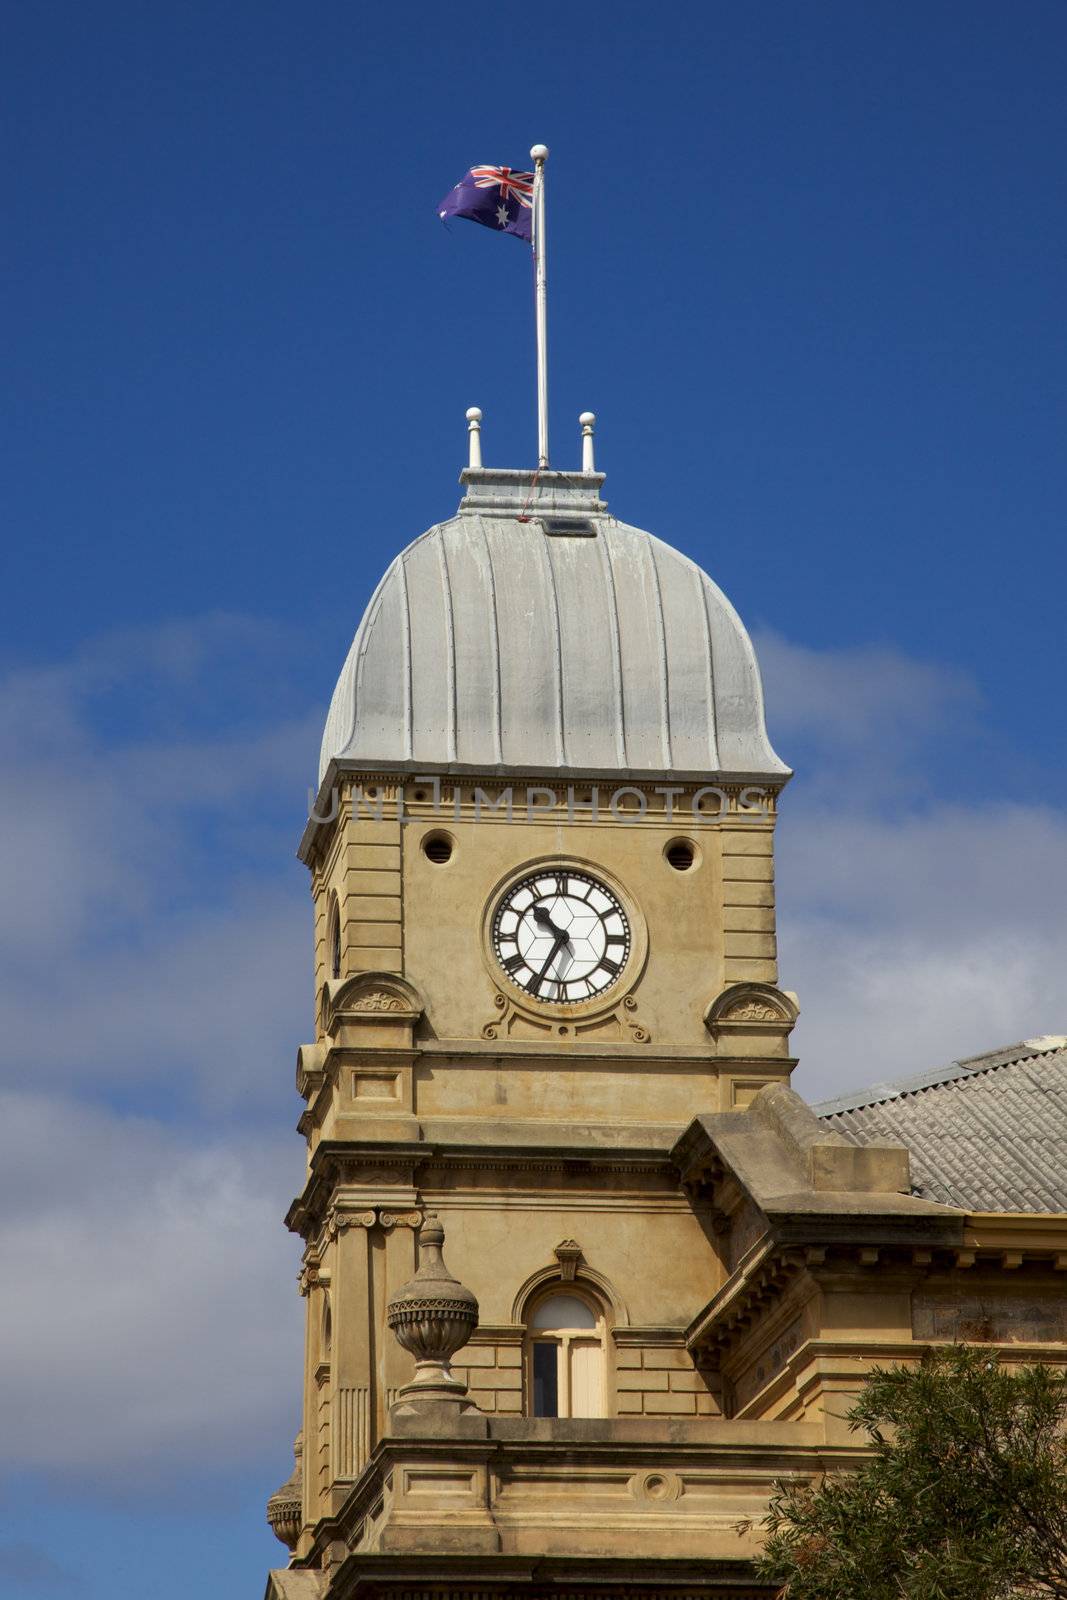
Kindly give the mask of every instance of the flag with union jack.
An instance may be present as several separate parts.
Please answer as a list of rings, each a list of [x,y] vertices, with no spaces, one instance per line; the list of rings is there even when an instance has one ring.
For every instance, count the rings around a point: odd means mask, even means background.
[[[438,205],[438,214],[443,219],[453,216],[470,219],[498,231],[512,234],[530,242],[532,235],[532,210],[534,174],[516,171],[507,167],[482,165],[472,167]]]

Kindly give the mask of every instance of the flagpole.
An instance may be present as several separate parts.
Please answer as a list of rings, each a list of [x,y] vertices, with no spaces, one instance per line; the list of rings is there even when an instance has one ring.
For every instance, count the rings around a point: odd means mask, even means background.
[[[546,234],[545,225],[544,170],[549,151],[545,145],[539,144],[532,147],[530,154],[535,164],[533,203],[533,245],[535,261],[535,289],[538,419],[538,458],[539,470],[549,466],[548,432],[547,325]]]

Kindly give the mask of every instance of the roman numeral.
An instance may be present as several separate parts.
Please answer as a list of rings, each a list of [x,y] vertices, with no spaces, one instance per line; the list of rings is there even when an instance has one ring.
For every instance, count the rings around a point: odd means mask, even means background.
[[[605,971],[613,978],[618,976],[622,969],[621,964],[616,962],[606,956],[601,959],[599,965],[599,969]]]
[[[526,964],[525,959],[520,953],[517,952],[504,959],[502,964],[507,972],[514,977]]]

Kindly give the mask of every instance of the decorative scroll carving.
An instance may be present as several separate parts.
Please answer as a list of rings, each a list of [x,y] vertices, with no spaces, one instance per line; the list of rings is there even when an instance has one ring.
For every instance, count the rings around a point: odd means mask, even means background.
[[[719,1020],[736,1021],[782,1021],[782,1013],[767,1003],[755,1000],[750,1000],[731,1007]]]
[[[422,1213],[416,1209],[397,1211],[383,1207],[348,1210],[333,1205],[327,1214],[323,1228],[324,1239],[333,1240],[341,1233],[353,1227],[369,1229],[379,1225],[388,1230],[397,1227],[419,1228],[422,1222]]]
[[[498,1036],[498,1027],[505,1019],[504,1015],[508,1009],[508,1002],[505,996],[498,992],[493,996],[493,1003],[498,1013],[497,1017],[484,1024],[481,1030],[481,1037],[488,1040],[495,1040]]]
[[[298,1285],[300,1294],[305,1297],[316,1287],[328,1280],[328,1275],[321,1274],[321,1260],[316,1246],[308,1245],[305,1251],[303,1262],[297,1278]]]
[[[358,1013],[386,1012],[391,1013],[401,1013],[407,1011],[408,1007],[398,996],[389,994],[382,990],[374,990],[358,998],[349,1008]]]
[[[420,1211],[412,1210],[401,1212],[395,1212],[379,1209],[378,1218],[381,1226],[387,1230],[394,1227],[409,1227],[415,1229],[420,1227],[423,1219]]]
[[[628,995],[604,1011],[597,1011],[595,1018],[587,1018],[587,1013],[560,1006],[543,1012],[533,1009],[537,1002],[518,1004],[498,991],[492,1000],[498,1014],[481,1026],[480,1037],[492,1042],[503,1034],[510,1034],[516,1024],[541,1030],[547,1035],[553,1033],[562,1038],[581,1037],[586,1034],[603,1033],[606,1025],[615,1024],[620,1030],[624,1025],[632,1042],[649,1043],[652,1035],[644,1025],[632,1018],[638,1003],[634,995]]]
[[[334,1239],[341,1233],[352,1227],[372,1228],[378,1220],[377,1211],[373,1209],[350,1211],[332,1207],[328,1213],[325,1221],[324,1232],[329,1239]]]

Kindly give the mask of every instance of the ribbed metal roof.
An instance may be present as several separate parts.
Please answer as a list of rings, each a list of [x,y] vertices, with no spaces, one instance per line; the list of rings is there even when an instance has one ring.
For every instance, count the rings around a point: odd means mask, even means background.
[[[465,472],[466,496],[456,517],[429,530],[394,559],[369,603],[335,689],[321,746],[320,781],[332,759],[419,771],[572,772],[590,774],[789,775],[767,741],[758,668],[749,636],[728,600],[698,565],[650,534],[609,517],[599,496],[600,476],[529,473]]]
[[[1067,1212],[1067,1036],[1052,1036],[1027,1041],[892,1084],[883,1084],[812,1108],[829,1126],[856,1144],[888,1140],[910,1150],[914,1191],[922,1197],[975,1212]]]

